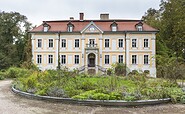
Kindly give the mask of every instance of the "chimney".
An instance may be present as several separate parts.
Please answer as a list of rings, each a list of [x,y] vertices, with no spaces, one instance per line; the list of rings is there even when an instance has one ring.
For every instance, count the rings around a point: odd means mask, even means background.
[[[70,17],[70,20],[74,20],[74,17]]]
[[[79,13],[80,15],[80,21],[83,21],[84,19],[84,13]]]
[[[109,14],[107,13],[105,14],[100,14],[100,20],[109,20]]]

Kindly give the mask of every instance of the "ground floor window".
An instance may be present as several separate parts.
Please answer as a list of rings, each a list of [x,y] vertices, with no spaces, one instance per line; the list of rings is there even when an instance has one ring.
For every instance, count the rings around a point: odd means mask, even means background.
[[[66,64],[66,55],[61,55],[61,64]]]
[[[79,64],[79,55],[75,55],[75,64]]]
[[[137,55],[132,55],[132,64],[137,64]]]
[[[109,64],[109,55],[105,55],[105,64]]]
[[[118,60],[119,63],[123,63],[123,55],[119,55]]]
[[[148,55],[144,55],[144,64],[148,64],[149,63],[149,59],[148,61],[149,57]]]
[[[42,63],[42,55],[37,55],[37,63],[40,64]]]
[[[53,64],[53,55],[48,55],[48,62],[49,64]]]

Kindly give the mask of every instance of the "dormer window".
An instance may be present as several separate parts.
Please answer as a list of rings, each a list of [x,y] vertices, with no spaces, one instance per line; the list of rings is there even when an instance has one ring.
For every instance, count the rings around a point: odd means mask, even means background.
[[[68,32],[73,32],[74,26],[70,21],[67,25],[67,28]]]
[[[113,32],[117,31],[117,23],[115,21],[111,24],[111,27],[112,31],[115,31]]]
[[[49,26],[45,21],[43,24],[43,30],[44,32],[48,32],[49,28]]]
[[[143,31],[143,24],[141,20],[140,22],[135,25],[138,32],[139,31]]]

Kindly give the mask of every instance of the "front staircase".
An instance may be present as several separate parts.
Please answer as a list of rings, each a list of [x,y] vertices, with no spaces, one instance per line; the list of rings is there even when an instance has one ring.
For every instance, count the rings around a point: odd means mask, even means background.
[[[98,68],[98,72],[101,72],[102,74],[106,74],[106,71],[107,69],[103,67],[98,65],[95,67],[88,67],[84,65],[84,66],[79,67],[78,69],[80,73],[87,72],[89,74],[96,74],[96,68]]]

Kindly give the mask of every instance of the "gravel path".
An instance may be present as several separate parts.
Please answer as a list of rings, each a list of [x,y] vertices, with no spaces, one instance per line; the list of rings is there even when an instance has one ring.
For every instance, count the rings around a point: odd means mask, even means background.
[[[123,107],[107,107],[89,106],[83,106],[66,104],[49,102],[37,100],[29,99],[16,95],[10,90],[11,80],[3,80],[5,81],[0,81],[0,114],[185,114],[185,105],[181,104],[166,104],[154,106],[136,107],[129,108]]]

